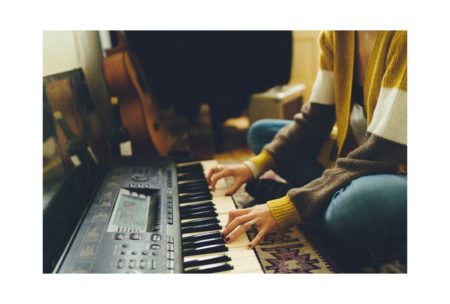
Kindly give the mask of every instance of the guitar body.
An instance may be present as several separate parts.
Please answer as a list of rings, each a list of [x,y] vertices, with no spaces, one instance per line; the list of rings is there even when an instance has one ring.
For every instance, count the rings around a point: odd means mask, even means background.
[[[129,131],[133,147],[134,154],[151,154],[156,152],[162,156],[167,156],[171,145],[171,136],[160,120],[159,113],[159,108],[150,95],[143,90],[140,81],[129,52],[126,47],[124,39],[120,39],[119,45],[117,47],[107,50],[107,56],[103,61],[103,70],[106,82],[110,90],[111,96],[118,96],[122,123],[125,128]]]

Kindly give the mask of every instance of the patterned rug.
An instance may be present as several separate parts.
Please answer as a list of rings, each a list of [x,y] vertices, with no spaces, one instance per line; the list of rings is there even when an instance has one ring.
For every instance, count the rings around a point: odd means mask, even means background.
[[[263,268],[265,273],[334,273],[333,269],[330,264],[312,244],[301,230],[295,227],[281,231],[268,234],[255,248],[259,260]],[[256,235],[256,231],[251,231],[248,233],[251,239]]]

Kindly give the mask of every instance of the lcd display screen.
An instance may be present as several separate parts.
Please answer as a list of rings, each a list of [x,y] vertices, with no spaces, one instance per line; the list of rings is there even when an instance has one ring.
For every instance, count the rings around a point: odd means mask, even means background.
[[[150,203],[151,196],[132,194],[127,191],[122,189],[119,193],[108,227],[108,232],[116,232],[120,231],[129,232],[146,232],[148,223]]]

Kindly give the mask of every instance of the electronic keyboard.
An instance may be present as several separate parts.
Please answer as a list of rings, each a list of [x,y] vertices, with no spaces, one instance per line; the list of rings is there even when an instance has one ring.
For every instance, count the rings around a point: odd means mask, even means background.
[[[218,164],[215,160],[177,164],[166,158],[153,158],[146,160],[136,160],[131,158],[117,163],[108,168],[99,186],[78,222],[53,271],[57,273],[264,273],[254,250],[246,248],[249,242],[248,236],[243,234],[231,244],[226,244],[222,238],[221,231],[228,221],[228,212],[237,208],[231,196],[224,196],[227,186],[225,180],[218,181],[215,192],[210,192],[205,177],[206,173]]]

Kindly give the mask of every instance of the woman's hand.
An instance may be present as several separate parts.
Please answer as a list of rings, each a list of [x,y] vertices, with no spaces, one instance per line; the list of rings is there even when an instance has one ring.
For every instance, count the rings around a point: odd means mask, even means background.
[[[220,165],[210,170],[206,178],[207,181],[212,191],[215,191],[215,186],[218,181],[223,178],[231,176],[236,180],[234,182],[225,194],[226,195],[231,195],[235,193],[239,189],[241,185],[253,178],[253,175],[249,167],[244,164],[235,164],[231,165]]]
[[[258,231],[257,235],[254,238],[248,245],[249,248],[252,248],[258,244],[264,237],[267,233],[278,229],[279,227],[266,204],[262,204],[260,205],[256,205],[250,208],[233,210],[229,212],[229,217],[228,222],[222,233],[226,243],[230,243],[237,239],[240,235],[255,226]]]

